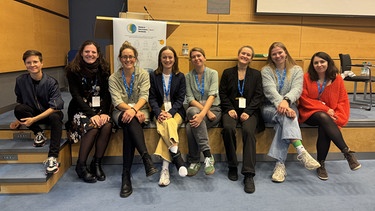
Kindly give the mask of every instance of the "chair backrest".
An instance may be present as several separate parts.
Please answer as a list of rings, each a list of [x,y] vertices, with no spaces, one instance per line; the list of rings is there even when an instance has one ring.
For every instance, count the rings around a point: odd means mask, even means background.
[[[342,73],[346,71],[351,71],[351,67],[352,63],[351,62],[351,58],[349,54],[339,54],[340,62],[341,71]]]

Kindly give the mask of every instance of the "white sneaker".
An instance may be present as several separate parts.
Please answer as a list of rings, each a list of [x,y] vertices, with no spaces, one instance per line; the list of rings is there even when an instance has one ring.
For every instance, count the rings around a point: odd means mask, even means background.
[[[47,166],[46,167],[46,174],[54,174],[58,172],[59,170],[59,168],[60,164],[58,163],[56,158],[54,157],[50,157],[42,163]]]
[[[285,181],[285,176],[287,175],[286,171],[285,166],[283,163],[277,162],[275,166],[274,171],[272,177],[272,181],[275,182],[281,183]]]
[[[45,132],[38,132],[35,136],[34,140],[34,144],[32,145],[35,147],[43,147],[45,144],[47,139],[44,133]]]
[[[170,179],[169,170],[167,169],[163,169],[161,172],[161,173],[159,181],[159,186],[164,187],[169,185],[170,183]]]
[[[188,173],[187,168],[185,166],[181,166],[178,171],[180,176],[183,177],[185,177]]]
[[[300,155],[297,156],[297,159],[304,164],[305,168],[309,170],[313,170],[319,168],[321,166],[307,151],[303,151]]]

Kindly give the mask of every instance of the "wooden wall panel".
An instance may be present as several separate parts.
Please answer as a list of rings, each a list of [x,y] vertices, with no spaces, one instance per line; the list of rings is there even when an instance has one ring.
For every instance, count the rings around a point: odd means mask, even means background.
[[[152,15],[154,19],[159,20],[166,20],[203,21],[218,21],[218,15],[214,14],[206,14],[207,10],[207,0],[190,0],[186,1],[178,0],[164,0],[160,1],[138,0],[128,0],[128,12],[138,12],[145,13],[144,6],[146,6],[148,12]]]
[[[66,56],[69,49],[70,48],[69,19],[44,11],[16,1],[7,0],[2,2],[0,9],[0,29],[1,33],[0,38],[0,45],[3,49],[0,53],[0,73],[17,71],[26,69],[21,59],[23,52],[28,49],[37,49],[43,53],[44,61],[44,68],[50,67],[63,66],[66,64]],[[67,3],[67,0],[62,1]]]
[[[68,4],[69,0],[25,0],[25,1],[39,6],[55,12],[68,17],[69,15],[69,9]]]
[[[270,45],[275,41],[280,41],[284,43],[287,47],[290,54],[294,57],[299,57],[299,53],[300,45],[299,41],[301,36],[300,35],[300,26],[267,25],[241,24],[220,24],[218,32],[218,56],[236,56],[239,48],[244,45],[250,45],[253,47],[256,54],[267,54]]]
[[[375,58],[375,28],[370,28],[358,27],[354,28],[348,27],[330,27],[308,26],[303,26],[301,34],[301,57],[309,57],[318,51],[324,51],[328,53],[334,57],[338,57],[338,53],[350,53],[352,58]]]
[[[194,47],[200,47],[205,50],[206,56],[216,56],[217,40],[217,24],[199,24],[181,23],[179,27],[173,32],[167,40],[167,44],[173,47],[176,51],[178,55],[182,55],[182,43],[188,43],[190,49]]]

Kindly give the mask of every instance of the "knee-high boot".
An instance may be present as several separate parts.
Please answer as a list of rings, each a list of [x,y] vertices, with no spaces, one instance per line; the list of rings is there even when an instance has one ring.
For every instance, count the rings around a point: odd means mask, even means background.
[[[102,164],[102,158],[99,158],[93,157],[92,161],[90,165],[90,169],[92,174],[96,177],[98,181],[104,181],[106,178],[106,176],[103,170],[102,169],[101,162]]]
[[[148,153],[144,153],[142,157],[146,173],[147,178],[148,177],[158,172],[158,170],[154,167],[153,162],[150,155]]]

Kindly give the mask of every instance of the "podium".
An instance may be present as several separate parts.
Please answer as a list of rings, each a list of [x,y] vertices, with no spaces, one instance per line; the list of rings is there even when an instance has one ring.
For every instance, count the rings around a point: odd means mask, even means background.
[[[108,39],[112,41],[111,45],[106,46],[106,58],[109,62],[110,63],[111,73],[113,73],[115,68],[114,69],[113,40],[113,20],[116,18],[112,17],[98,16],[96,18],[94,33],[95,38],[106,39]],[[122,18],[130,19],[145,20],[150,20],[149,14],[145,13],[136,13],[130,12],[124,13],[120,12],[119,17]],[[168,38],[180,25],[180,23],[176,22],[166,22],[166,38]]]

